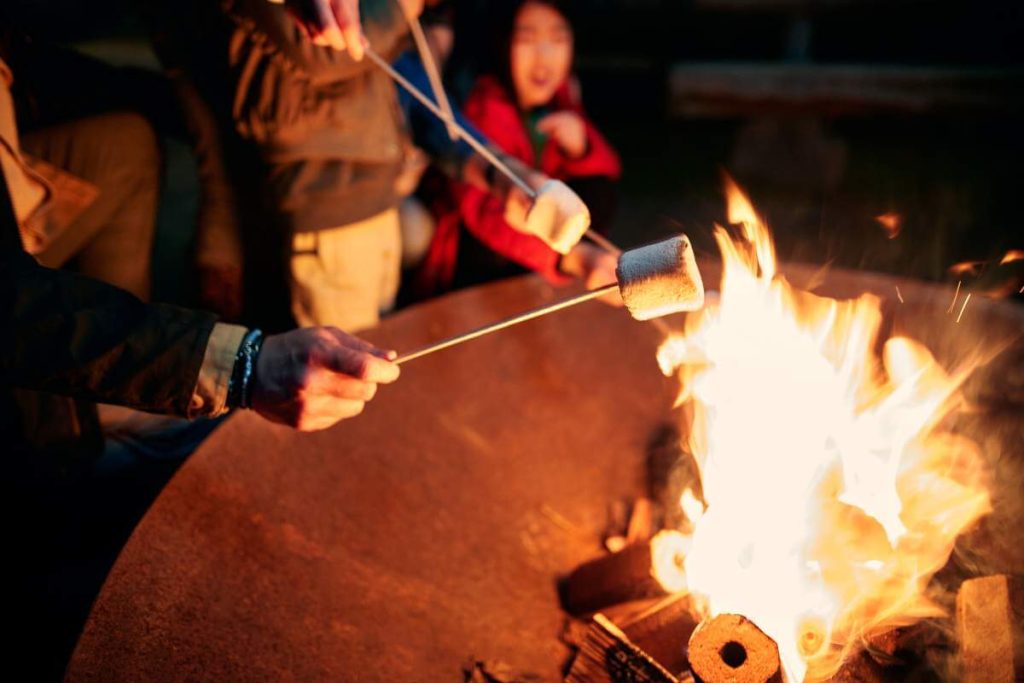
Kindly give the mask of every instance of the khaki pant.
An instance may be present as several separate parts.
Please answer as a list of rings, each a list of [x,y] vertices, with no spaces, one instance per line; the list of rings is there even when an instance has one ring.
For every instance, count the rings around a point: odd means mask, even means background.
[[[393,309],[400,281],[401,237],[398,209],[392,209],[358,223],[322,231],[295,234],[291,262],[291,294],[292,310],[297,322],[303,327],[329,325],[352,333],[378,325],[381,314]]]

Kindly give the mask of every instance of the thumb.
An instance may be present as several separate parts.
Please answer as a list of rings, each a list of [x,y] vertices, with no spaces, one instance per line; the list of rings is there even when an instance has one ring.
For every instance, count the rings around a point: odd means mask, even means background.
[[[367,352],[357,350],[343,346],[337,346],[326,358],[324,364],[327,369],[371,383],[378,384],[389,384],[397,380],[400,374],[399,366],[394,363]]]

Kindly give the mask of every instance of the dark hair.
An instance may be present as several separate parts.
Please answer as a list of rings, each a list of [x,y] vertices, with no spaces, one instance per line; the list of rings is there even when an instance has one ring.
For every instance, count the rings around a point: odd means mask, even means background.
[[[538,3],[549,7],[563,16],[570,26],[573,26],[571,4],[566,0],[500,0],[490,3],[492,7],[491,54],[486,64],[486,72],[500,80],[508,89],[510,93],[514,93],[514,87],[512,82],[510,58],[516,20],[523,7],[529,3]]]
[[[442,0],[433,7],[426,7],[420,17],[420,21],[423,26],[442,25],[452,26],[454,22],[455,8],[453,0]]]

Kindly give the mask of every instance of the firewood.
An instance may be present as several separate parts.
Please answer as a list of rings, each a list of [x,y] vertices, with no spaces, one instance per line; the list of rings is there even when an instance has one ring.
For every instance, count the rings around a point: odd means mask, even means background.
[[[680,683],[678,679],[631,642],[624,632],[599,613],[593,619],[584,640],[569,672],[565,679],[565,683],[619,683],[625,681],[632,683]]]
[[[957,597],[957,627],[962,670],[962,682],[967,683],[1008,683],[1024,679],[1024,638],[1021,633],[1024,622],[1024,585],[1019,577],[998,575],[967,580],[962,584]]]
[[[594,612],[611,605],[665,594],[665,591],[652,574],[652,547],[650,541],[626,546],[623,550],[596,558],[576,568],[560,583],[560,592],[563,608],[572,615]]]
[[[782,683],[782,676],[780,658],[776,643],[749,620],[739,615],[725,614],[703,622],[695,630],[689,642],[689,664],[695,680],[701,683]]]
[[[857,651],[843,662],[839,669],[832,677],[828,679],[828,683],[890,683],[901,679],[889,673],[884,666],[874,660],[864,651]],[[816,680],[809,675],[810,680]]]
[[[669,596],[620,626],[631,641],[669,671],[678,672],[687,669],[686,647],[697,623],[692,614],[692,602],[687,594]]]
[[[654,515],[653,504],[650,499],[641,497],[634,502],[632,513],[629,521],[627,533],[627,539],[629,543],[634,543],[647,541],[654,535]]]

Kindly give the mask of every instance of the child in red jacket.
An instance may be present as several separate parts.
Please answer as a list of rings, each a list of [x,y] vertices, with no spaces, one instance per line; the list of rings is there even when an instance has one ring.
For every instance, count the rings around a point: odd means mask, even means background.
[[[613,196],[621,168],[617,154],[583,113],[572,77],[573,30],[558,0],[514,0],[506,9],[504,33],[493,73],[480,77],[464,104],[464,113],[483,135],[507,153],[555,179],[562,180],[574,188],[589,205],[598,231],[606,226],[608,198]],[[438,228],[416,283],[421,294],[442,292],[533,270],[555,284],[579,277],[591,288],[614,282],[616,258],[584,240],[566,256],[559,255],[539,239],[522,232],[527,202],[508,204],[469,184],[459,183],[432,201]]]

